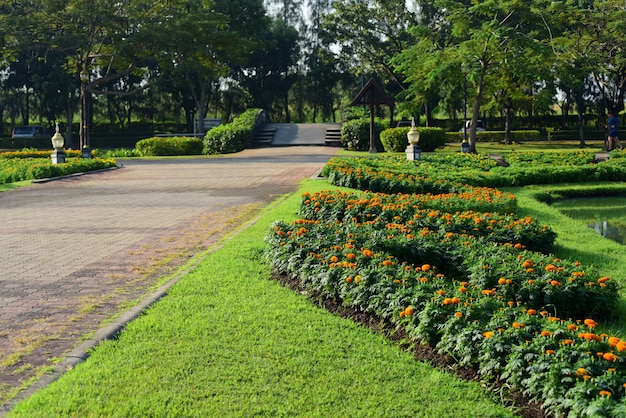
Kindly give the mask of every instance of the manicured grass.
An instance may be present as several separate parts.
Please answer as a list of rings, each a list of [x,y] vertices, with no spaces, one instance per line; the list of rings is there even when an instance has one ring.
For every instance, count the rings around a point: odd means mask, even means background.
[[[484,142],[477,143],[476,148],[478,153],[495,154],[499,154],[511,152],[528,151],[580,151],[579,141],[529,141],[529,142],[509,144]],[[587,146],[585,150],[596,152],[603,152],[604,141],[586,141]],[[438,153],[461,152],[461,143],[447,143],[446,146],[436,151]],[[347,156],[371,156],[372,154],[366,151],[360,152],[341,150],[338,155]],[[398,154],[404,153],[390,153],[382,152],[373,155],[380,155],[380,156]]]
[[[557,239],[555,243],[555,256],[566,259],[578,260],[584,265],[595,265],[602,273],[611,277],[618,281],[621,289],[619,306],[616,312],[616,320],[603,327],[602,331],[612,335],[626,336],[626,323],[618,319],[626,317],[626,253],[623,246],[598,234],[580,222],[572,219],[563,214],[557,209],[547,204],[537,201],[533,196],[539,193],[565,188],[569,189],[576,188],[584,189],[596,187],[594,183],[582,185],[562,185],[528,186],[524,188],[513,188],[503,189],[516,195],[518,199],[518,215],[523,216],[530,216],[540,220],[557,232]],[[598,183],[597,187],[606,187],[606,183]]]
[[[269,279],[271,272],[263,260],[263,239],[273,221],[296,219],[301,194],[296,193],[265,211],[255,224],[226,242],[222,248],[209,256],[196,270],[173,287],[167,296],[127,327],[117,340],[105,342],[94,351],[89,359],[51,385],[16,406],[9,416],[255,416],[375,416],[456,417],[463,416],[502,417],[515,415],[491,400],[491,395],[477,384],[465,382],[415,361],[410,354],[367,329],[319,309],[303,297]],[[334,188],[324,181],[306,181],[301,190],[310,192]]]
[[[580,151],[579,141],[528,141],[520,144],[516,143],[510,144],[486,142],[480,142],[475,145],[478,153],[503,153],[519,151]],[[587,147],[583,149],[596,152],[603,152],[604,141],[596,141],[586,141]],[[448,143],[445,147],[437,152],[459,152],[461,149],[461,143]]]

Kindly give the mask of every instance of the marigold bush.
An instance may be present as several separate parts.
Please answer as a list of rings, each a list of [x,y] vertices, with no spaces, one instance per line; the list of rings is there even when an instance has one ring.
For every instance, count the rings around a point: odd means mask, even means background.
[[[371,191],[358,193],[330,191],[303,194],[299,220],[292,223],[277,222],[267,237],[266,257],[277,272],[293,276],[314,293],[341,300],[343,304],[387,320],[403,328],[412,339],[433,345],[440,353],[452,356],[462,365],[473,367],[487,380],[497,380],[539,402],[548,413],[558,416],[626,416],[626,340],[619,336],[596,333],[598,322],[611,315],[617,299],[617,284],[611,277],[602,275],[592,266],[585,266],[576,261],[556,259],[551,253],[556,234],[533,219],[515,216],[515,197],[488,186],[501,171],[513,174],[499,176],[499,183],[536,181],[544,183],[585,173],[597,179],[607,175],[622,177],[625,171],[616,164],[592,163],[588,154],[582,151],[561,158],[557,155],[518,155],[509,159],[510,167],[498,167],[493,160],[477,155],[433,156],[417,164],[395,158],[333,159],[323,171],[339,184]]]

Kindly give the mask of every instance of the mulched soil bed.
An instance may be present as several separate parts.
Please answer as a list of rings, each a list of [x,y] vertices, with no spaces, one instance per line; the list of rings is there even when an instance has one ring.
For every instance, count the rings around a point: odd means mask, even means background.
[[[386,323],[376,316],[343,306],[341,301],[324,297],[320,295],[314,295],[304,288],[298,280],[282,274],[274,274],[273,279],[294,291],[306,296],[315,304],[338,316],[352,320],[374,331],[383,335],[403,348],[410,351],[417,360],[454,375],[464,380],[482,382],[475,369],[462,367],[456,364],[452,357],[439,354],[430,346],[408,342],[408,338],[402,330],[397,330],[391,323]],[[507,391],[504,395],[507,405],[513,405],[517,414],[524,418],[549,418],[538,404],[520,394]],[[497,383],[492,383],[494,390],[499,388]]]

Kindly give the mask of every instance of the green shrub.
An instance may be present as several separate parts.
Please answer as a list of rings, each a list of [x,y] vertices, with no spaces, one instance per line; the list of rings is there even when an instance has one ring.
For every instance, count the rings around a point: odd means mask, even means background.
[[[370,122],[369,118],[364,118],[360,119],[354,119],[343,123],[341,130],[341,141],[343,145],[347,150],[356,151],[368,151],[370,148]],[[384,151],[384,147],[380,139],[380,134],[387,126],[381,121],[375,118],[374,125],[374,144],[378,152]]]
[[[511,131],[511,141],[518,142],[538,141],[542,139],[540,132],[537,130],[519,130],[515,131]],[[500,142],[504,141],[505,131],[485,131],[476,133],[477,142]],[[447,142],[459,142],[463,140],[463,132],[449,132],[445,134]],[[469,130],[467,134],[469,136]]]
[[[53,165],[49,156],[46,158],[35,158],[29,157],[25,158],[15,157],[2,159],[2,164],[0,164],[0,184],[6,184],[20,181],[56,177],[77,173],[97,170],[116,166],[115,160],[108,158],[104,159],[96,158],[89,159],[77,158],[67,158],[65,163]]]
[[[384,147],[387,152],[404,152],[408,144],[407,134],[410,128],[406,127],[402,127],[398,128],[385,129],[380,135],[380,139]],[[417,127],[420,134],[420,138],[418,144],[423,151],[428,152],[434,151],[438,148],[445,146],[446,139],[446,135],[442,128]]]
[[[153,137],[138,141],[136,145],[136,151],[139,156],[164,156],[187,155],[197,155],[202,154],[202,143],[200,139],[191,137]]]
[[[203,143],[204,147],[202,151],[206,154],[221,154],[238,152],[247,148],[252,140],[254,130],[256,123],[256,117],[260,109],[252,108],[247,110],[236,118],[230,123],[221,125],[208,131],[204,138]]]

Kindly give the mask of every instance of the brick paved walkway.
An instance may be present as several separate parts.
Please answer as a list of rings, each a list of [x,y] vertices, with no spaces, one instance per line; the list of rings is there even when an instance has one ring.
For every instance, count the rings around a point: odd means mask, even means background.
[[[103,322],[151,294],[167,275],[171,275],[197,253],[206,250],[223,236],[254,217],[257,209],[280,195],[294,190],[298,181],[313,176],[338,149],[317,146],[252,149],[236,154],[217,158],[147,161],[118,161],[124,168],[66,178],[0,193],[0,406],[13,396],[9,394],[55,360],[65,357],[85,337],[102,328]]]

